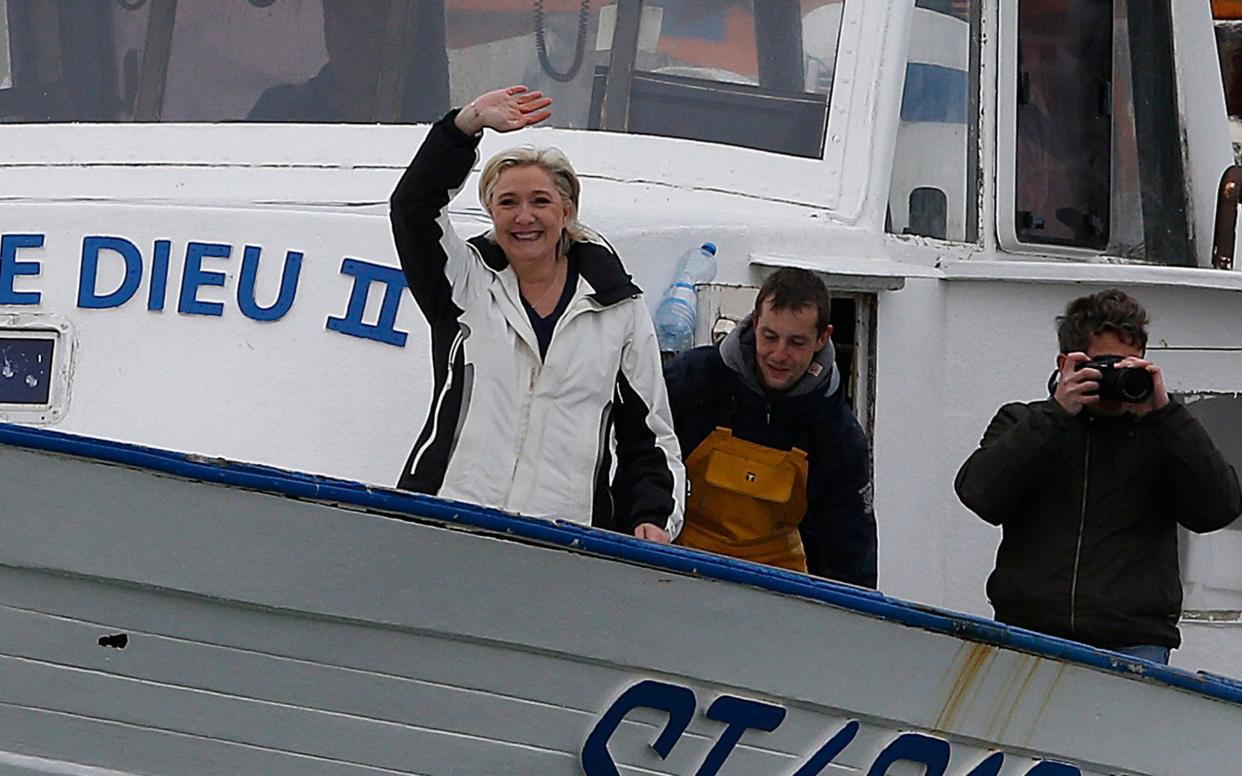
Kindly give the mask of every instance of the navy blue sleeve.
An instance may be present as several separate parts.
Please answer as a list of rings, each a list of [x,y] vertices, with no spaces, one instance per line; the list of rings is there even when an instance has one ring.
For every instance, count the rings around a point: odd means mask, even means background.
[[[715,346],[701,346],[680,354],[669,361],[663,368],[675,430],[684,460],[710,434],[719,421],[720,399],[721,389],[733,383],[727,379],[726,370]]]
[[[800,531],[807,556],[808,570],[811,574],[869,588],[877,587],[877,538],[868,443],[860,427],[848,408],[842,405],[819,437],[819,454],[810,473],[807,514],[800,525]]]

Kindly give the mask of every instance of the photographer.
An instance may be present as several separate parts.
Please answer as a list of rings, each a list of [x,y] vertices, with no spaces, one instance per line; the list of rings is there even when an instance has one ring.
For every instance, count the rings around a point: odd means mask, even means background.
[[[963,504],[1004,533],[986,589],[998,621],[1164,663],[1181,641],[1177,627],[1182,599],[1177,542],[1177,525],[1202,533],[1226,527],[1242,510],[1242,497],[1235,471],[1223,459],[1198,421],[1168,396],[1160,368],[1145,358],[1148,316],[1136,299],[1112,288],[1074,300],[1057,320],[1060,353],[1050,399],[1003,405],[989,425],[979,447],[959,470],[954,487]]]

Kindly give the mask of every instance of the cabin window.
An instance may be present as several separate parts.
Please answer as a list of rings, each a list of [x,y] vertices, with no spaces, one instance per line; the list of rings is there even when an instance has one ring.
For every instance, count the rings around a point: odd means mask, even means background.
[[[1217,0],[1213,2],[1212,11],[1215,22],[1215,35],[1228,116],[1236,120],[1242,117],[1242,5],[1237,2],[1221,2]],[[1239,145],[1236,129],[1233,138],[1236,157]]]
[[[54,0],[9,0],[0,3],[4,23],[0,38],[0,68],[7,62],[8,87],[0,91],[0,121],[11,123],[65,121],[114,121],[131,119],[131,109],[125,102],[135,83],[148,10],[126,11],[116,2],[65,3]]]
[[[1000,90],[1000,136],[998,140],[998,230],[1002,248],[1029,252],[1031,246],[1042,246],[1042,252],[1070,255],[1101,254],[1179,264],[1193,264],[1181,149],[1178,112],[1167,107],[1176,104],[1170,11],[1167,4],[1106,0],[1018,0],[1015,14],[1002,25],[1002,84],[1007,79],[1013,88]]]
[[[448,75],[443,33],[444,7],[442,0],[217,0],[98,0],[69,4],[54,0],[8,0],[8,29],[13,52],[13,94],[0,94],[0,117],[9,122],[130,121],[211,122],[255,120],[297,122],[408,122],[433,120],[448,109]]]
[[[73,338],[67,321],[53,314],[38,313],[0,315],[0,422],[54,423],[68,410],[70,380],[73,361]]]
[[[46,0],[0,0],[8,14],[0,42],[11,44],[10,90],[0,91],[0,119],[9,122],[131,121],[210,122],[221,121],[399,123],[430,121],[488,88],[519,81],[556,99],[553,125],[689,138],[810,157],[822,154],[844,0],[369,0],[102,0],[75,4]]]
[[[55,342],[53,337],[0,337],[0,405],[46,405],[49,399]]]
[[[822,152],[844,0],[702,0],[687,2],[680,0],[548,0],[529,4],[481,0],[472,3],[448,4],[448,40],[453,102],[459,103],[473,96],[485,85],[510,80],[516,72],[524,82],[552,96],[557,105],[552,121],[559,126],[695,139],[817,158]],[[539,8],[531,28],[531,6]]]
[[[913,16],[888,206],[888,231],[958,241],[977,240],[978,139],[977,134],[977,100],[979,20],[978,0],[917,0]]]
[[[1016,101],[1015,216],[1018,238],[1024,242],[1074,246],[1103,250],[1108,244],[1110,219],[1111,104],[1113,32],[1111,0],[1081,0],[1072,4],[1052,0],[1024,0],[1018,4],[1019,22],[1016,84],[1012,98]]]

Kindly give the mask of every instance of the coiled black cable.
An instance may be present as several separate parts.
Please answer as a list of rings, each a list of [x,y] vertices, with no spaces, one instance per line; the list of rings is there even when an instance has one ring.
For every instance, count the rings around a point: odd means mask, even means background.
[[[585,58],[585,50],[590,14],[590,0],[581,0],[579,12],[577,37],[574,58],[570,68],[564,72],[557,71],[551,63],[548,56],[544,20],[544,0],[534,0],[534,22],[538,57],[542,69],[550,77],[559,82],[569,82],[578,74]]]

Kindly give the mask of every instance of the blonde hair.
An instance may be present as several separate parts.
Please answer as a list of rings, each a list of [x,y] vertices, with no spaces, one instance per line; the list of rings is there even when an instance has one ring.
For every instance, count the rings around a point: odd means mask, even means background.
[[[480,203],[491,213],[491,199],[501,174],[512,167],[537,166],[549,174],[561,198],[570,203],[570,210],[557,246],[558,255],[565,255],[573,242],[590,240],[596,237],[594,232],[579,222],[578,217],[580,182],[567,156],[556,147],[538,148],[527,144],[506,149],[492,156],[483,167],[479,180],[478,196]],[[494,241],[494,233],[490,230],[486,236]]]

